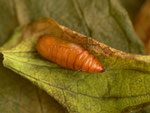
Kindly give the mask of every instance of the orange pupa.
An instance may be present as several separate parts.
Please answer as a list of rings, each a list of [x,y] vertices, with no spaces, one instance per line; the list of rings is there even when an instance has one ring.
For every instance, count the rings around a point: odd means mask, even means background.
[[[55,37],[47,36],[43,36],[41,37],[40,37],[37,43],[37,50],[40,55],[48,60],[53,62],[64,68],[69,69],[75,70],[79,70],[84,72],[93,73],[99,73],[104,71],[104,69],[102,65],[95,57],[82,47],[80,45],[68,42]]]

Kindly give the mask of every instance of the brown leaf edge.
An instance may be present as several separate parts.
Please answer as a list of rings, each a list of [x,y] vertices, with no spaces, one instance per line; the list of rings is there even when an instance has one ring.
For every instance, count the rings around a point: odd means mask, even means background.
[[[123,52],[119,50],[117,50],[106,45],[93,39],[82,34],[76,32],[68,28],[58,24],[56,21],[50,18],[41,18],[36,21],[25,26],[23,30],[22,40],[28,40],[29,37],[33,37],[37,38],[32,40],[37,40],[40,36],[44,35],[48,35],[63,39],[64,40],[70,41],[70,42],[78,44],[82,46],[86,49],[95,53],[98,54],[106,56],[115,56],[125,58],[131,58],[135,57],[135,55]],[[136,56],[141,56],[139,55],[138,55]]]

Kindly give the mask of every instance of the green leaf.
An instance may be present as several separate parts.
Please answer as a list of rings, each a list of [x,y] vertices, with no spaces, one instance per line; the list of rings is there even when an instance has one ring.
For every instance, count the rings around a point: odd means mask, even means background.
[[[0,112],[3,113],[66,113],[63,111],[65,111],[57,102],[42,90],[36,87],[28,81],[19,76],[15,73],[8,69],[3,67],[1,61],[2,63],[2,55],[0,55]]]
[[[10,49],[3,49],[1,50],[4,56],[4,65],[9,68],[18,73],[22,76],[46,91],[50,95],[56,99],[60,103],[67,108],[70,113],[98,113],[118,113],[137,109],[141,108],[145,104],[149,104],[150,100],[150,94],[149,96],[150,88],[150,56],[144,56],[128,54],[111,48],[95,40],[79,34],[57,24],[54,20],[50,19],[41,19],[25,27],[22,34],[22,41],[14,47]],[[94,74],[76,71],[65,69],[60,67],[55,64],[41,58],[36,51],[36,43],[39,37],[44,34],[47,34],[51,36],[55,36],[62,39],[77,43],[81,45],[95,55],[104,66],[106,71],[103,73],[94,73]]]
[[[2,104],[0,107],[0,111],[4,113],[8,112],[13,113],[54,113],[67,113],[67,111],[55,100],[50,96],[42,90],[36,87],[28,81],[24,79],[17,74],[10,70],[5,68],[2,64],[2,56],[0,53],[0,87],[1,85],[0,94],[0,100]],[[19,38],[21,37],[22,33],[21,35],[22,28],[18,28],[12,37],[8,42],[3,45],[3,48],[8,49],[13,47],[22,40]],[[9,105],[9,109],[7,108]]]

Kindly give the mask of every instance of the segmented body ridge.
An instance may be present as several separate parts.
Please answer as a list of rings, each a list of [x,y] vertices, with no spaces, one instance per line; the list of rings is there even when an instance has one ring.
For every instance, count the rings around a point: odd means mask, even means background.
[[[86,72],[93,73],[101,72],[104,71],[103,67],[97,59],[91,54],[86,50],[80,46],[75,44],[62,41],[61,40],[54,37],[44,36],[40,38],[37,45],[37,49],[40,54],[45,58],[53,62],[54,62],[62,67],[70,69],[79,70]]]

